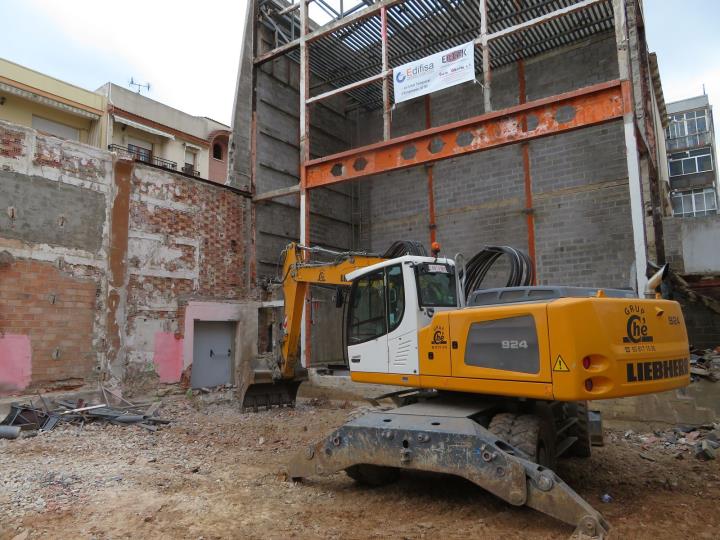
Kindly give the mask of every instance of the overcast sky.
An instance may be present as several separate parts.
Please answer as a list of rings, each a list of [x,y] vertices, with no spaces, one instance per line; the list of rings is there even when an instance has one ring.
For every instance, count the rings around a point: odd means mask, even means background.
[[[131,77],[151,84],[150,97],[195,115],[206,116],[230,124],[246,0],[125,0],[111,2],[107,0],[0,0],[0,17],[3,27],[0,37],[0,56],[80,86],[93,90],[109,81],[126,87]],[[665,99],[671,101],[702,94],[704,84],[711,101],[720,109],[720,4],[717,0],[645,0],[646,26],[650,49],[658,54]],[[719,117],[715,127],[720,130]]]

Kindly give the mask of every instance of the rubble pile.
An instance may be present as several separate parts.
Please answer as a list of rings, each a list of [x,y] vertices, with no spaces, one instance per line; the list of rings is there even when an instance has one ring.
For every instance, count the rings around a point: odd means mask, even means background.
[[[694,457],[703,461],[716,459],[716,453],[720,447],[720,423],[713,423],[695,427],[691,426],[679,426],[669,429],[640,434],[628,429],[623,435],[610,433],[611,440],[616,443],[619,439],[638,448],[640,457],[651,461],[655,461],[650,452],[655,451],[672,455],[677,459],[684,459],[688,457]]]
[[[109,393],[120,403],[111,406],[107,390],[103,388],[103,394],[96,400],[86,401],[82,399],[72,400],[59,398],[51,400],[39,395],[39,401],[18,402],[11,405],[10,411],[4,420],[0,421],[0,438],[9,439],[17,439],[23,432],[27,437],[51,431],[59,424],[75,424],[81,428],[88,422],[104,422],[117,425],[138,425],[150,431],[156,431],[159,426],[170,423],[167,419],[160,418],[156,415],[161,402],[145,404],[134,404],[115,394]]]
[[[691,378],[693,382],[701,378],[715,382],[720,380],[720,345],[714,349],[707,349],[703,351],[695,350],[691,350],[690,365]]]

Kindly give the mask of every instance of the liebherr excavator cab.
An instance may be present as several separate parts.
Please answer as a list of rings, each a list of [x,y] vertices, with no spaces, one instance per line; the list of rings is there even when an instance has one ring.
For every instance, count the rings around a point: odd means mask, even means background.
[[[400,407],[367,413],[334,430],[328,437],[297,455],[288,468],[288,476],[294,479],[343,471],[362,483],[381,484],[393,480],[403,468],[462,476],[512,504],[527,505],[572,525],[585,535],[602,537],[609,528],[602,516],[551,471],[561,455],[589,456],[593,440],[587,401],[636,395],[681,388],[689,383],[689,347],[681,309],[676,302],[653,298],[638,298],[632,291],[589,288],[522,286],[469,291],[466,280],[471,270],[445,258],[409,255],[387,258],[363,254],[336,254],[333,262],[319,263],[309,260],[310,249],[290,244],[285,253],[283,280],[285,315],[282,357],[273,381],[252,387],[247,395],[254,406],[268,393],[279,388],[294,400],[298,382],[298,344],[306,291],[309,283],[349,287],[344,330],[351,380],[407,388],[390,394]]]
[[[531,399],[571,401],[611,398],[663,391],[686,386],[689,375],[689,349],[682,313],[677,302],[658,299],[640,299],[630,290],[571,287],[513,287],[473,291],[465,304],[462,284],[452,259],[404,256],[350,272],[345,278],[352,284],[349,300],[346,337],[352,381]]]

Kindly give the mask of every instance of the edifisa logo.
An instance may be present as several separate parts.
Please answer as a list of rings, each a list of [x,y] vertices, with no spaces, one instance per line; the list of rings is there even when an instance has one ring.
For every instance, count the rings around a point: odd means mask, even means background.
[[[398,72],[395,78],[397,83],[403,83],[406,79],[406,77],[402,72]]]

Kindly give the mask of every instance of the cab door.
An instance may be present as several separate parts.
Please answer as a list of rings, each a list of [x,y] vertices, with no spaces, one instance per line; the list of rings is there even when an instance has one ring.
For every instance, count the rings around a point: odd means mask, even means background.
[[[348,356],[350,371],[380,373],[388,373],[388,347],[385,276],[384,268],[355,279],[352,287],[348,312],[347,331]]]
[[[402,264],[386,267],[386,272],[388,315],[388,336],[389,372],[396,374],[418,374],[417,308],[415,303],[410,301],[412,297],[412,271],[404,272]]]
[[[529,303],[467,308],[449,313],[450,327],[452,377],[506,381],[551,382],[550,348],[549,344],[546,303],[533,304]]]

